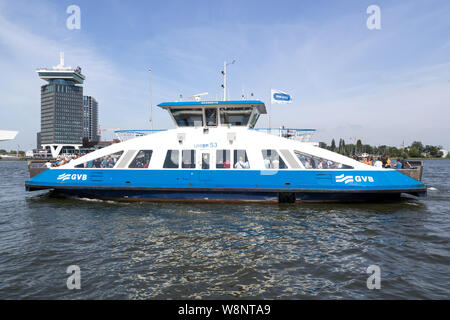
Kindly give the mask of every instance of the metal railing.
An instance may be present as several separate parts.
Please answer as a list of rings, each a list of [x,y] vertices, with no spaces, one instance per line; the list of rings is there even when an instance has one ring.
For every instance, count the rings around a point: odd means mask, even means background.
[[[167,131],[167,129],[152,130],[148,130],[144,129],[145,130],[115,130],[114,132],[116,136],[121,142],[138,137],[142,136],[163,131]]]
[[[303,142],[309,142],[312,136],[316,131],[316,129],[306,129],[284,128],[254,128],[253,130],[266,133],[277,136],[282,137],[289,139],[297,140]]]

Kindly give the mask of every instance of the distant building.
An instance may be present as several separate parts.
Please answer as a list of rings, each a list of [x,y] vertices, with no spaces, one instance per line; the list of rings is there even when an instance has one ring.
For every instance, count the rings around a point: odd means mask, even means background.
[[[81,67],[73,68],[64,66],[64,54],[60,53],[60,64],[52,68],[46,68],[38,69],[37,72],[40,78],[49,82],[41,87],[41,121],[40,144],[44,147],[50,147],[54,157],[64,148],[68,147],[77,149],[82,145],[83,131],[83,87],[81,86],[86,77],[81,74]]]
[[[439,150],[443,153],[443,156],[441,157],[446,158],[448,154],[448,151],[444,149]]]
[[[39,131],[36,136],[37,142],[37,149],[42,149],[41,137],[41,133]]]
[[[100,142],[98,119],[98,103],[94,97],[90,96],[84,96],[83,99],[83,138],[85,138],[92,142]]]

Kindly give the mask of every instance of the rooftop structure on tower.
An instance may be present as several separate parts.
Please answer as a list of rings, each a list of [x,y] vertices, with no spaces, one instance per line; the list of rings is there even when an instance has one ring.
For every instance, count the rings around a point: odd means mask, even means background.
[[[49,81],[56,79],[62,79],[74,82],[74,84],[83,84],[85,77],[81,72],[81,68],[79,66],[74,69],[69,66],[64,66],[64,54],[62,51],[60,54],[60,63],[52,68],[42,68],[37,70],[39,77],[44,80]]]

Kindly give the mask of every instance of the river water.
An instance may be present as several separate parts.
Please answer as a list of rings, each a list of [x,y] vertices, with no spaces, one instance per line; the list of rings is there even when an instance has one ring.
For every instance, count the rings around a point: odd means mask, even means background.
[[[25,162],[0,161],[0,299],[307,299],[450,299],[450,185],[449,178],[450,160],[430,160],[425,162],[423,181],[428,185],[428,198],[394,203],[360,204],[310,204],[290,205],[240,204],[121,203],[80,199],[57,199],[48,197],[47,192],[26,193],[23,186],[28,174]],[[77,264],[81,273],[81,289],[68,290],[66,283],[68,278],[67,267]],[[381,288],[369,290],[367,286],[367,269],[371,264],[380,267]]]

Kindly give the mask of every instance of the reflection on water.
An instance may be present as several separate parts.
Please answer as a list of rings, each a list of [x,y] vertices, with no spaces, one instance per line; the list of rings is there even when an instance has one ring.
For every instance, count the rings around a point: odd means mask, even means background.
[[[58,199],[48,197],[47,192],[25,193],[23,183],[26,178],[26,164],[21,162],[0,162],[0,298],[82,298],[93,299],[254,298],[284,299],[321,298],[448,298],[449,262],[448,248],[450,229],[448,218],[450,196],[447,176],[450,160],[425,162],[424,181],[429,185],[429,198],[382,204],[333,204],[263,205],[155,203],[122,203],[84,199]],[[81,266],[81,290],[71,291],[66,288],[66,267],[73,264]],[[367,267],[373,264],[380,266],[382,279],[380,290],[367,290]]]

